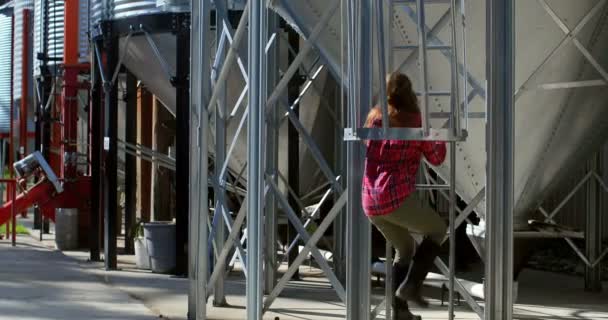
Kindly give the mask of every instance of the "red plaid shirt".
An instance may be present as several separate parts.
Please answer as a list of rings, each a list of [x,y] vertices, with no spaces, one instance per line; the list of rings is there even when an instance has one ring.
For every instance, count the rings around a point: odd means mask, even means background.
[[[375,216],[388,214],[399,208],[405,199],[415,190],[416,176],[421,160],[422,154],[433,165],[439,165],[444,161],[446,154],[446,142],[387,140],[368,141],[364,176],[362,186],[362,203],[364,211],[367,216]],[[381,120],[377,119],[373,122],[372,127],[377,128],[382,127]],[[418,123],[412,127],[420,127],[420,114],[414,123]]]

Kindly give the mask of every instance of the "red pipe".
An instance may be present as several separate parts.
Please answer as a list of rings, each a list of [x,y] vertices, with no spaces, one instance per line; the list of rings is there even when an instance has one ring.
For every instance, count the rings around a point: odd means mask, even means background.
[[[73,65],[78,64],[79,46],[79,31],[80,27],[79,22],[79,0],[64,0],[64,51],[63,55],[64,61],[63,60],[64,65]]]
[[[27,122],[28,110],[29,66],[29,61],[30,43],[29,39],[30,27],[30,10],[24,9],[22,13],[23,17],[22,34],[22,60],[21,73],[21,90],[20,113],[19,119],[20,123],[20,151],[21,159],[27,155]]]
[[[0,224],[7,223],[12,218],[14,224],[16,213],[26,210],[33,205],[43,203],[50,200],[55,190],[53,185],[46,180],[42,180],[26,192],[22,193],[17,196],[15,192],[11,192],[15,199],[6,203],[0,208]],[[17,190],[13,180],[9,180],[12,182],[11,187],[12,190]],[[54,217],[48,217],[54,219]]]
[[[24,9],[22,13],[23,17],[22,36],[22,55],[21,90],[20,113],[20,134],[19,132],[20,140],[20,159],[23,159],[27,154],[27,126],[29,94],[29,78],[30,70],[29,65],[30,43],[30,23],[31,11],[28,9]],[[23,218],[27,216],[27,211],[20,211]],[[16,228],[14,224],[12,228]]]
[[[15,22],[15,18],[14,13],[11,17],[11,54],[10,58],[11,60],[10,83],[10,105],[9,138],[9,155],[8,159],[9,177],[13,179],[13,170],[11,170],[12,163],[14,162],[14,134],[13,130],[14,120],[14,50]],[[9,194],[11,194],[11,187],[7,185],[6,196],[6,201],[9,202]],[[6,227],[6,237],[9,238],[9,225],[7,222]],[[4,169],[2,167],[2,172]]]

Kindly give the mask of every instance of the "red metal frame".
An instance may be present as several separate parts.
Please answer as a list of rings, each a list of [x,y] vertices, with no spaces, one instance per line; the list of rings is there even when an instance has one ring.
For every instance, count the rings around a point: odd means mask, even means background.
[[[19,120],[19,133],[20,147],[19,149],[20,159],[23,159],[27,154],[27,125],[29,94],[28,90],[29,86],[29,66],[30,42],[30,27],[31,11],[25,8],[22,13],[22,46],[21,87],[21,94]],[[27,216],[27,211],[20,211],[23,218]]]
[[[30,43],[29,39],[30,31],[30,21],[31,13],[29,9],[24,9],[22,13],[22,47],[21,84],[21,94],[19,120],[19,133],[20,147],[19,151],[21,159],[27,155],[27,133],[28,101],[29,76],[28,78],[29,70],[29,63]]]
[[[78,64],[78,36],[79,30],[78,19],[79,9],[78,0],[65,0],[65,20],[63,78],[59,83],[63,84],[60,98],[55,99],[55,112],[60,110],[61,123],[53,123],[52,148],[51,159],[47,159],[50,163],[55,172],[59,172],[64,192],[58,193],[53,185],[45,176],[34,186],[16,196],[17,184],[21,183],[11,179],[0,179],[0,183],[4,182],[8,184],[13,198],[0,208],[0,225],[6,223],[12,218],[14,227],[16,218],[15,212],[22,212],[34,205],[38,206],[43,216],[55,221],[55,208],[77,208],[79,212],[79,229],[87,228],[89,224],[91,178],[77,171],[78,99],[78,90],[83,89],[88,89],[88,84],[79,82],[78,75],[89,71],[89,64]],[[27,75],[28,62],[26,58],[30,49],[29,34],[29,23],[32,13],[28,10],[23,10],[23,49],[22,53],[24,57],[22,66],[22,95],[20,107],[20,146],[26,151],[28,133],[27,128],[27,114],[29,81]],[[13,164],[14,146],[14,115],[13,86],[11,85],[11,120],[9,136],[11,140],[10,146],[9,163]],[[11,56],[13,62],[14,41],[13,37]],[[11,81],[15,73],[11,68]],[[87,233],[82,231],[83,238],[86,239]],[[9,170],[11,178],[13,177],[13,170]],[[14,34],[14,15],[13,17],[13,36]],[[17,231],[13,226],[13,234]],[[60,155],[55,154],[60,150]],[[26,156],[24,151],[21,156]]]
[[[14,161],[14,134],[13,130],[14,122],[14,84],[13,86],[14,78],[14,39],[15,17],[13,14],[11,17],[11,56],[10,86],[10,105],[9,128],[9,155],[8,159],[9,167],[9,177],[13,179],[13,172],[10,168],[10,166]],[[12,192],[11,191],[17,189],[13,189],[7,184],[6,203],[10,200],[9,196]],[[6,234],[7,238],[9,237],[10,229],[8,223],[6,226]],[[5,170],[2,167],[2,171]],[[4,172],[2,172],[3,176]]]

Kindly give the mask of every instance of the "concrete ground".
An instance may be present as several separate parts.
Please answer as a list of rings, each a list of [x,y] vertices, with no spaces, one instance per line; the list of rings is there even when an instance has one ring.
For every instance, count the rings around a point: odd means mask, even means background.
[[[54,243],[52,235],[45,235],[42,245],[33,240],[20,240],[21,246],[17,249],[12,249],[4,242],[0,248],[0,314],[0,319],[148,319],[154,315],[172,319],[186,319],[188,283],[186,279],[152,273],[135,269],[133,256],[119,256],[119,271],[104,272],[101,262],[88,262],[88,253],[80,251],[60,252],[52,250]],[[552,273],[524,270],[520,283],[518,303],[515,307],[515,319],[530,320],[575,320],[608,320],[608,293],[595,294],[584,292],[582,279]],[[344,305],[333,292],[319,270],[312,267],[304,266],[300,269],[305,281],[293,281],[270,308],[263,319],[344,319]],[[209,298],[208,319],[245,319],[245,280],[235,271],[227,282],[226,287],[228,307],[214,307]],[[432,300],[432,307],[426,310],[413,309],[426,320],[447,319],[447,306],[441,306],[439,300]],[[456,319],[478,319],[475,313],[463,305],[456,308]],[[382,297],[382,290],[376,287],[372,303],[377,304]],[[430,289],[427,293],[436,298],[440,295]]]
[[[111,287],[101,281],[97,277],[80,267],[78,261],[67,257],[58,251],[49,249],[28,236],[18,236],[17,247],[12,247],[9,241],[4,240],[0,241],[0,320],[7,320],[21,319],[25,320],[86,319],[114,319],[137,320],[154,319],[158,317],[140,302],[130,297],[126,291]]]

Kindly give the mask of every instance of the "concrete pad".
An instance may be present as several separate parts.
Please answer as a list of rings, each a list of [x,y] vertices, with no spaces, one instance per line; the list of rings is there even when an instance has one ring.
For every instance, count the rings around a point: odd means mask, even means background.
[[[19,236],[17,247],[12,247],[9,241],[4,240],[0,242],[0,320],[23,319],[27,320],[76,319],[114,319],[137,320],[154,319],[158,317],[141,303],[131,297],[125,292],[104,284],[80,267],[76,261],[65,256],[59,251],[51,250],[41,245],[29,236]]]
[[[583,290],[584,286],[583,278],[531,270],[525,270],[521,275],[519,287],[519,297],[515,308],[515,319],[528,320],[597,320],[608,319],[608,293],[588,293]],[[71,251],[62,253],[73,259],[71,265],[80,268],[83,272],[104,283],[127,298],[141,300],[143,312],[152,312],[165,318],[174,319],[187,319],[188,283],[187,279],[153,273],[135,268],[134,256],[128,255],[118,255],[119,271],[104,271],[102,263],[88,261],[88,253],[84,251]],[[333,291],[320,270],[310,266],[301,266],[300,271],[304,281],[291,281],[263,318],[272,320],[301,319],[319,320],[324,319],[344,319],[345,313],[344,304]],[[246,319],[245,281],[240,270],[232,272],[226,282],[226,298],[229,306],[219,307],[213,305],[213,297],[209,298],[207,310],[208,319],[236,320]],[[412,308],[414,313],[419,314],[426,320],[447,319],[447,305],[441,305],[439,291],[434,288],[425,288],[425,295],[435,298],[431,300],[431,308],[427,309]],[[478,319],[477,315],[462,302],[456,309],[456,319],[463,320]],[[375,286],[372,297],[372,305],[377,305],[383,298],[383,289]],[[44,246],[54,247],[53,235],[44,235]],[[106,303],[108,310],[115,310],[116,306]],[[119,299],[118,307],[126,300]],[[122,319],[140,319],[138,318],[118,317]],[[63,318],[42,318],[46,319],[65,319]],[[384,319],[382,312],[379,319]],[[40,264],[44,259],[38,258]],[[0,304],[0,310],[5,309]],[[608,289],[608,282],[604,287]],[[3,255],[0,250],[0,259]]]

